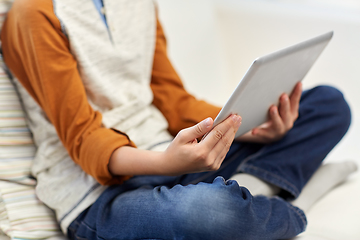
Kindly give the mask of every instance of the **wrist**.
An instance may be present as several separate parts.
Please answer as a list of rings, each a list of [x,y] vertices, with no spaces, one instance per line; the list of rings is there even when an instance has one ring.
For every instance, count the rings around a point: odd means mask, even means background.
[[[171,175],[168,169],[168,165],[166,159],[165,152],[159,152],[144,150],[139,149],[127,146],[123,146],[115,150],[111,156],[108,165],[109,171],[112,175],[116,176],[121,175]]]

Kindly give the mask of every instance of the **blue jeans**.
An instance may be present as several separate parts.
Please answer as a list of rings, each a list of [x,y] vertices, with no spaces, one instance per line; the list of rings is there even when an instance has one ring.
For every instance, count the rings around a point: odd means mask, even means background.
[[[160,176],[136,176],[121,185],[109,187],[94,204],[77,217],[68,228],[69,239],[191,239],[222,240],[249,239],[253,240],[268,239],[289,239],[304,231],[307,223],[303,211],[287,202],[287,200],[296,198],[305,184],[317,169],[325,157],[340,140],[346,132],[350,123],[350,110],[341,93],[332,87],[320,86],[302,93],[299,116],[293,127],[283,139],[272,144],[266,145],[234,142],[219,171],[190,174],[176,177]],[[276,197],[252,196],[247,189],[228,179],[236,172],[245,172],[256,176],[281,188],[281,193]]]

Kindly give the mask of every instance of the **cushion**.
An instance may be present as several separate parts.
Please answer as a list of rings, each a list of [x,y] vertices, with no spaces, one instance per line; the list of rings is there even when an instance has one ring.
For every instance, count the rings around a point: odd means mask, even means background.
[[[50,237],[59,236],[59,237],[63,236],[59,229],[57,222],[55,221],[53,212],[40,201],[36,196],[34,187],[27,185],[4,181],[0,181],[0,224],[2,231],[13,239],[46,239]]]
[[[24,112],[23,111],[16,92],[11,82],[1,67],[0,72],[0,180],[11,181],[29,185],[35,185],[35,180],[30,178],[30,166],[35,153],[35,149],[30,132],[26,125]],[[0,59],[1,64],[2,59]]]
[[[0,67],[0,230],[13,239],[44,239],[56,236],[62,236],[61,232],[53,212],[36,197],[35,190],[36,180],[31,177],[30,169],[32,161],[35,155],[36,148],[33,142],[32,135],[26,124],[25,115],[18,97],[16,90],[4,70]],[[0,59],[0,65],[4,63]]]
[[[5,234],[12,239],[66,239],[60,230],[53,211],[43,204],[36,196],[35,189],[36,181],[31,175],[31,167],[32,161],[35,155],[36,148],[33,142],[32,135],[26,123],[25,114],[23,110],[15,88],[5,71],[3,60],[0,54],[0,231],[0,235]],[[7,12],[11,6],[13,0],[0,0],[0,31]]]
[[[35,155],[36,148],[33,142],[32,136],[30,131],[26,124],[25,115],[18,97],[16,90],[4,70],[0,67],[0,230],[13,239],[45,239],[56,236],[62,236],[61,232],[53,212],[36,197],[35,190],[36,180],[32,178],[30,170],[32,161]],[[0,66],[4,65],[0,57]]]

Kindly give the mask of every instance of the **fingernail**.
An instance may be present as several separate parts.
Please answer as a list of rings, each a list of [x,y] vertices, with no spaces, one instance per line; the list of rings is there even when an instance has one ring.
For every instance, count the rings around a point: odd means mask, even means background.
[[[239,115],[234,115],[236,114],[232,115],[232,119],[235,123],[237,127],[240,126],[242,119]]]
[[[234,115],[231,115],[232,120],[235,122],[239,121],[238,120],[238,115],[232,114]]]
[[[211,118],[210,117],[206,119],[205,118],[204,122],[207,128],[211,126]]]
[[[241,116],[236,124],[237,128],[238,127],[241,125],[242,121]]]
[[[272,114],[276,114],[277,113],[277,109],[274,107],[271,111]]]

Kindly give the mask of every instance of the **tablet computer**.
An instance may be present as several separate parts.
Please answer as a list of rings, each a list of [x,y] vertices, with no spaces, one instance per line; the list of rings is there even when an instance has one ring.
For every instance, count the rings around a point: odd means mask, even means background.
[[[316,37],[256,59],[252,64],[214,121],[214,126],[226,119],[231,114],[239,114],[242,118],[242,123],[237,132],[235,137],[238,137],[258,126],[262,124],[268,120],[268,110],[271,105],[278,105],[279,97],[284,93],[290,94],[297,82],[302,81],[332,37],[334,32],[329,32]]]

